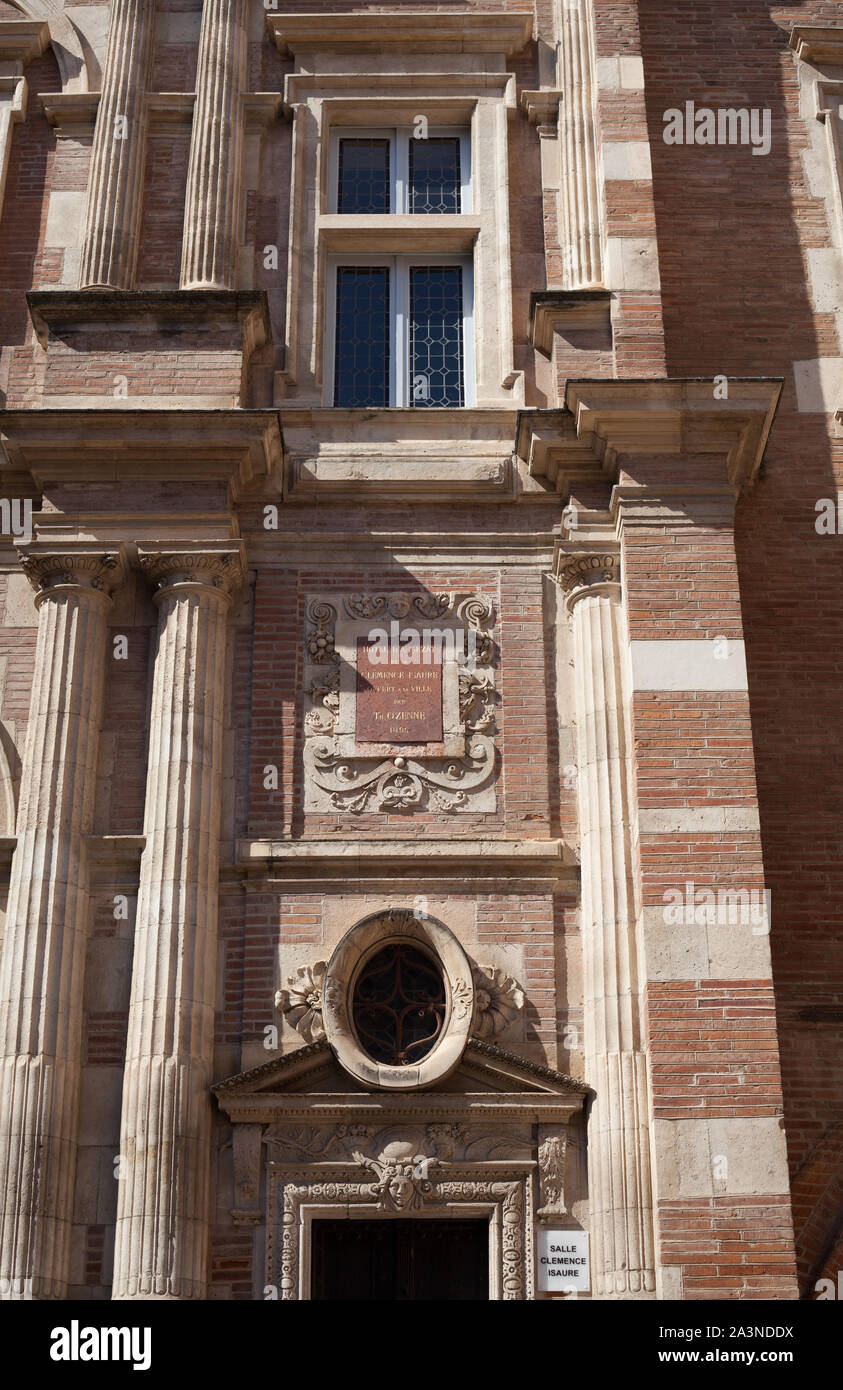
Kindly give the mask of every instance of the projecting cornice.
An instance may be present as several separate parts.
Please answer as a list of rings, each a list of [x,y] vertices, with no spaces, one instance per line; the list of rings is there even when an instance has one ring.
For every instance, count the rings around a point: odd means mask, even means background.
[[[532,15],[524,12],[488,12],[434,13],[423,11],[378,10],[327,14],[290,12],[267,14],[267,26],[281,54],[288,57],[301,51],[337,53],[469,53],[501,54],[510,57],[525,47],[532,37]]]
[[[816,65],[820,64],[843,65],[843,26],[815,26],[797,25],[791,30],[790,45],[800,60]]]
[[[622,381],[605,379],[568,381],[564,410],[523,410],[519,415],[516,436],[516,452],[534,477],[545,478],[566,499],[577,480],[616,482],[622,457],[666,455],[678,456],[722,455],[726,461],[726,485],[737,492],[754,477],[760,465],[783,385],[779,379],[756,379],[730,379],[719,386],[712,380]]]
[[[552,353],[554,332],[585,331],[611,331],[611,308],[613,296],[609,291],[595,290],[564,291],[552,290],[532,291],[530,302],[529,337],[534,347],[545,356],[550,357]]]
[[[195,410],[105,409],[0,410],[0,453],[14,469],[30,474],[39,488],[59,480],[76,483],[146,481],[224,482],[236,498],[253,480],[281,468],[283,445],[280,420],[276,410]]]
[[[23,18],[19,19],[10,19],[2,18],[0,22],[0,62],[26,64],[42,54],[50,42],[50,30],[47,22]]]

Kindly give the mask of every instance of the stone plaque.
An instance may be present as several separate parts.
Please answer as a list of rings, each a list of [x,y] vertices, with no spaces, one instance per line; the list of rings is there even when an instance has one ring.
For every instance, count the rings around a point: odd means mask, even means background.
[[[590,1291],[590,1280],[588,1234],[581,1230],[550,1229],[540,1226],[537,1231],[538,1285],[540,1291],[562,1293],[577,1291]]]
[[[443,737],[442,686],[442,667],[440,662],[404,664],[372,660],[372,647],[366,638],[360,638],[357,645],[356,737],[358,742],[379,743],[439,743]]]

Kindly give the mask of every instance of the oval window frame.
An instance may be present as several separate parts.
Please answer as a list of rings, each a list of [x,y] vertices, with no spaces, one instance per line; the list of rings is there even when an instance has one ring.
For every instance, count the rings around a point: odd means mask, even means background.
[[[411,1091],[429,1087],[445,1080],[459,1064],[469,1037],[474,1010],[474,988],[470,960],[453,933],[435,918],[407,909],[391,909],[372,914],[351,928],[337,945],[328,964],[324,983],[323,1016],[326,1038],[341,1067],[364,1087],[396,1091]],[[446,1017],[440,1038],[430,1052],[418,1062],[404,1068],[376,1062],[367,1055],[357,1038],[352,1017],[353,994],[360,971],[372,956],[394,941],[414,943],[434,959],[442,973],[446,994]]]

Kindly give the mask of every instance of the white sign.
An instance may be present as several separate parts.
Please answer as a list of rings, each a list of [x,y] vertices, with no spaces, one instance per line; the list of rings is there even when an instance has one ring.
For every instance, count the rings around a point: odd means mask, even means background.
[[[590,1291],[588,1233],[581,1230],[555,1230],[538,1226],[538,1287],[540,1291],[562,1293],[577,1291]]]

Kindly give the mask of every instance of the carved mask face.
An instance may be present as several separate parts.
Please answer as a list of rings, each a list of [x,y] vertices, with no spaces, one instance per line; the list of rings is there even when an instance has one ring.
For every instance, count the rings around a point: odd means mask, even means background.
[[[397,1208],[401,1209],[409,1205],[412,1200],[414,1192],[414,1185],[412,1179],[402,1174],[397,1174],[389,1181],[388,1190],[391,1198]]]

